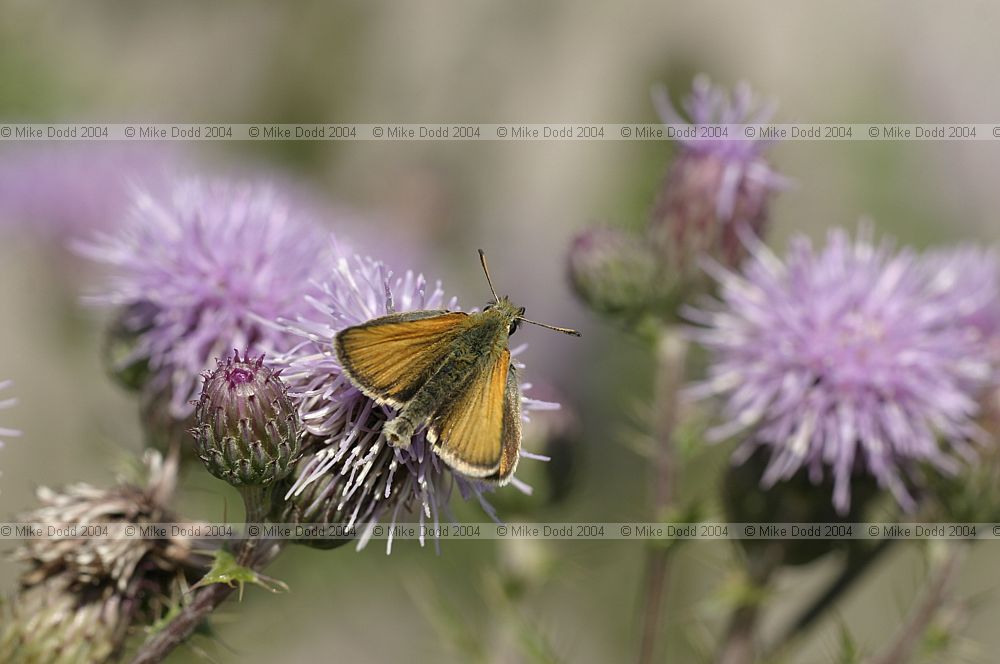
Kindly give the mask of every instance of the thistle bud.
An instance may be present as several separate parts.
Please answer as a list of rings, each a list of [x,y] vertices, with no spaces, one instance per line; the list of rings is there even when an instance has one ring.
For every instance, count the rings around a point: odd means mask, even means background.
[[[235,350],[233,357],[219,363],[214,371],[206,375],[201,397],[196,406],[197,428],[193,431],[196,441],[196,452],[213,475],[237,487],[252,486],[268,486],[288,475],[300,451],[297,414],[277,373],[263,365],[263,356],[253,358],[246,354],[242,359]]]
[[[656,290],[657,262],[655,254],[637,237],[623,230],[611,228],[594,228],[577,235],[572,244],[568,259],[568,270],[571,283],[577,295],[595,310],[603,313],[615,315],[636,315],[646,310],[654,299]]]

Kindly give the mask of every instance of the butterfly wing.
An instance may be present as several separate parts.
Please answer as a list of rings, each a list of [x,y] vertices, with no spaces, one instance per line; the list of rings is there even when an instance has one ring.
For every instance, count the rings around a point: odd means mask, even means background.
[[[515,471],[519,457],[522,436],[521,393],[515,368],[510,364],[507,376],[507,382],[504,399],[503,424],[500,465],[495,475],[488,478],[500,485],[507,484]]]
[[[514,370],[510,363],[510,351],[505,349],[486,368],[473,374],[472,378],[431,420],[427,435],[429,441],[437,446],[436,452],[447,464],[459,472],[468,476],[505,484],[510,478],[516,465],[520,446],[520,395]]]
[[[396,313],[339,331],[334,338],[334,349],[346,375],[364,394],[375,400],[398,408],[403,406],[427,380],[451,351],[453,343],[464,329],[469,314],[461,312],[431,311]]]

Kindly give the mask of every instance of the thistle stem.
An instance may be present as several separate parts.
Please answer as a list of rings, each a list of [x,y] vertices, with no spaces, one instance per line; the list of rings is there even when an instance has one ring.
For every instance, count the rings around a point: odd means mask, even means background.
[[[159,664],[175,649],[190,637],[195,630],[237,587],[221,583],[215,583],[193,591],[194,595],[190,602],[184,606],[180,613],[161,630],[146,640],[133,660],[131,664]],[[280,553],[281,547],[280,542],[268,547],[258,547],[255,556],[251,554],[248,566],[256,570],[262,569]],[[244,544],[244,549],[252,542],[247,540]]]
[[[768,650],[769,656],[776,656],[810,628],[827,610],[838,602],[864,573],[891,548],[895,540],[880,540],[872,549],[849,557],[843,569],[817,598],[789,624]]]
[[[941,606],[947,601],[955,583],[967,546],[963,543],[947,543],[948,548],[941,559],[936,563],[929,574],[927,586],[923,599],[915,608],[893,641],[882,655],[868,660],[868,664],[903,664],[910,661],[913,654]]]
[[[673,503],[675,474],[674,432],[676,428],[678,416],[678,397],[683,381],[687,347],[686,341],[677,327],[667,327],[660,335],[656,348],[656,363],[655,406],[657,415],[655,423],[655,466],[653,480],[654,518],[658,521],[665,519]],[[651,547],[647,554],[645,578],[642,594],[642,627],[638,662],[642,664],[664,660],[655,658],[656,641],[660,628],[662,607],[666,598],[669,579],[669,550],[662,547]]]
[[[721,664],[750,664],[755,661],[755,634],[759,616],[759,607],[757,603],[738,606],[732,613],[727,626],[722,648],[717,660]]]
[[[239,486],[239,490],[244,502],[246,515],[245,519],[248,524],[259,524],[264,521],[270,508],[270,497],[272,489],[269,487],[254,485]]]
[[[757,660],[757,651],[756,634],[761,612],[762,601],[768,591],[773,575],[779,567],[784,554],[782,547],[773,544],[747,552],[746,563],[746,582],[748,586],[745,597],[732,609],[723,639],[717,653],[716,660],[719,664],[751,664]]]
[[[255,485],[246,485],[239,488],[245,507],[245,520],[247,524],[261,524],[265,520],[270,508],[271,488]],[[256,542],[259,538],[259,534],[255,536],[250,536],[244,543],[237,560],[238,564],[247,566],[253,555]]]

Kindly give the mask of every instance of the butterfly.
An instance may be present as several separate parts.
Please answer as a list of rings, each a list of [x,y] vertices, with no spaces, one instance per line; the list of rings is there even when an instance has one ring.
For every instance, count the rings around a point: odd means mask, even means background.
[[[578,331],[524,319],[525,308],[514,305],[507,296],[498,297],[491,280],[483,250],[479,251],[480,260],[494,300],[477,313],[432,310],[392,313],[337,332],[333,340],[334,350],[345,375],[361,392],[378,403],[397,409],[398,413],[384,424],[382,434],[391,446],[407,448],[413,435],[423,427],[435,453],[451,468],[464,476],[503,485],[510,481],[517,464],[521,442],[521,392],[507,342],[521,321],[579,337]]]

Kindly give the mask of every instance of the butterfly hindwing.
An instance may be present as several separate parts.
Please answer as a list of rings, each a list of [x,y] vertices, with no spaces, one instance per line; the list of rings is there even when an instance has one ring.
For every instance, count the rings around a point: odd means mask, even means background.
[[[511,370],[509,350],[505,349],[488,365],[473,373],[469,381],[458,390],[451,401],[446,404],[432,417],[428,431],[428,439],[437,446],[436,452],[449,466],[470,477],[503,481],[508,478],[516,459],[516,447],[513,461],[508,446],[510,437],[516,436],[518,449],[520,444],[519,409],[519,392],[516,430],[507,420],[511,413],[510,400]],[[516,393],[517,386],[515,377],[513,385]]]
[[[414,395],[451,351],[453,342],[464,330],[468,315],[462,312],[430,311],[419,311],[387,315],[341,331],[334,336],[334,346],[338,359],[346,374],[363,393],[380,403],[386,403],[394,407],[401,407]]]
[[[503,427],[501,439],[501,455],[499,468],[495,474],[489,478],[503,486],[509,481],[515,471],[519,457],[522,436],[521,395],[519,384],[514,366],[510,365],[507,376],[507,382],[504,399],[503,420]]]

